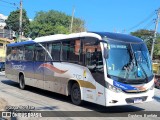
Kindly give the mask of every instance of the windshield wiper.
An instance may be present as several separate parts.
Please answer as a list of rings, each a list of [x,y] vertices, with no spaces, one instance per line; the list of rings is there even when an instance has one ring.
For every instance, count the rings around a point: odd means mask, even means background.
[[[139,65],[145,76],[146,80],[146,82],[148,82],[148,78],[146,73],[144,69],[141,64],[141,63],[138,62],[133,51],[131,44],[130,43],[131,49],[132,52],[131,52],[134,59],[136,63],[137,69],[138,71],[138,65]]]
[[[130,55],[131,61],[127,64],[124,66],[125,71],[126,69],[125,73],[124,78],[126,78],[126,82],[129,76],[129,74],[135,65],[135,61],[134,63],[135,58],[132,51],[131,46],[131,45],[130,43],[130,48],[127,49]]]
[[[140,64],[137,60],[137,62],[144,74],[146,78],[146,83],[148,83],[148,78],[147,74],[141,64],[141,62]]]

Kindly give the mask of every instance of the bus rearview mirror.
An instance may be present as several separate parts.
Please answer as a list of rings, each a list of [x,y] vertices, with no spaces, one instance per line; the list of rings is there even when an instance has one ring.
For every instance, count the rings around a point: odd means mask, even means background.
[[[108,59],[109,55],[108,43],[104,43],[103,46],[104,44],[104,58],[107,59]]]
[[[104,48],[104,58],[107,59],[108,59],[109,56],[109,52],[107,48]]]

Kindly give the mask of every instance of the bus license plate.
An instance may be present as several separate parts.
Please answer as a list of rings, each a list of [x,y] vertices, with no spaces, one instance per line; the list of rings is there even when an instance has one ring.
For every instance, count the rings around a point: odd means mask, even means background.
[[[136,99],[134,99],[134,103],[141,103],[142,101],[142,99],[138,98]]]

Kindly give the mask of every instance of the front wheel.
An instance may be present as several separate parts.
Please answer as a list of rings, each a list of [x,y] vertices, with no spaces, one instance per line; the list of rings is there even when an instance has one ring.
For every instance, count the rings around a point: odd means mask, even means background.
[[[80,87],[79,87],[78,83],[74,83],[72,86],[71,91],[71,99],[73,103],[73,104],[77,105],[81,105],[82,104],[81,95]]]
[[[25,83],[24,76],[22,74],[19,79],[19,85],[20,89],[23,89],[21,90],[25,89]]]

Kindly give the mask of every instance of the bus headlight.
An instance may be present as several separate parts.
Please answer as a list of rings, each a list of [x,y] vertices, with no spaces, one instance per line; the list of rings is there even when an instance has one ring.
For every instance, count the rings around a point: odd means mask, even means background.
[[[117,92],[118,93],[122,91],[121,89],[116,87],[112,85],[107,82],[106,83],[107,89],[112,90],[110,91]]]

